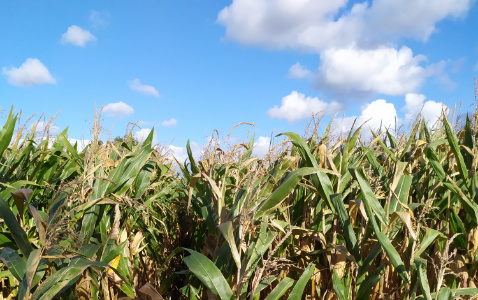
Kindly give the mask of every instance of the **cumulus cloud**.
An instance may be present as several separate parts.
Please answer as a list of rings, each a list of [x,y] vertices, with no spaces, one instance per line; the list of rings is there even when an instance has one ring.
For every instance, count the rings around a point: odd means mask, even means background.
[[[395,128],[395,121],[398,125],[399,120],[397,114],[394,104],[382,99],[379,99],[365,105],[361,109],[361,114],[358,116],[345,117],[340,123],[342,132],[348,132],[352,126],[352,125],[355,120],[355,129],[357,128],[365,122],[368,121],[362,130],[361,137],[366,141],[372,138],[373,136],[370,130],[371,129],[377,133],[377,129],[392,129],[392,132]]]
[[[396,126],[406,125],[414,121],[417,117],[424,118],[430,126],[434,126],[439,119],[443,110],[447,108],[444,103],[427,100],[425,95],[410,93],[405,96],[405,104],[401,110],[405,112],[405,118],[400,118],[393,103],[388,102],[382,98],[371,102],[361,107],[360,115],[356,116],[345,117],[341,120],[337,120],[339,127],[344,133],[349,131],[355,119],[355,129],[368,120],[361,132],[361,136],[365,141],[370,140],[373,136],[370,131],[369,128],[376,132],[380,129],[388,129],[394,132]]]
[[[307,77],[311,74],[311,71],[307,69],[305,69],[298,61],[296,64],[292,65],[289,69],[289,74],[288,74],[290,78],[295,78],[299,79]]]
[[[393,48],[383,47],[379,48],[370,50],[363,50],[354,48],[340,49],[329,49],[324,51],[321,55],[321,62],[316,79],[316,83],[319,87],[331,90],[337,90],[342,93],[347,92],[351,94],[356,92],[363,93],[380,93],[390,95],[400,95],[418,90],[424,79],[428,74],[427,70],[418,64],[426,58],[422,55],[414,56],[411,49],[407,47],[402,47],[399,51]]]
[[[409,38],[425,41],[435,32],[437,23],[446,18],[459,18],[465,16],[474,0],[444,0],[432,2],[424,0],[378,0],[355,3],[349,0],[326,1],[306,0],[233,0],[231,4],[220,11],[216,21],[225,27],[225,38],[246,45],[254,45],[267,48],[296,50],[302,52],[319,53],[321,62],[315,81],[318,88],[326,88],[338,95],[348,95],[355,92],[368,96],[379,93],[390,95],[404,95],[417,90],[429,75],[437,75],[431,70],[419,65],[426,60],[423,55],[414,55],[409,48],[394,49],[390,45],[396,44],[400,39]],[[303,78],[309,74],[299,65],[292,66],[288,73],[291,78]],[[442,74],[437,74],[442,78],[447,78]]]
[[[76,46],[83,47],[88,43],[88,42],[97,40],[97,38],[90,32],[76,25],[71,25],[73,26],[68,27],[67,32],[64,33],[61,40],[63,44],[67,44],[68,43]]]
[[[473,0],[445,0],[434,2],[423,0],[381,0],[352,4],[348,0],[327,1],[305,0],[234,0],[232,4],[222,9],[218,15],[217,21],[226,27],[226,38],[237,41],[243,44],[264,46],[270,48],[288,48],[304,50],[321,51],[328,48],[350,46],[354,44],[368,46],[387,43],[402,37],[410,37],[425,40],[435,31],[436,23],[448,17],[456,18],[464,16],[468,12]]]
[[[269,152],[271,139],[269,137],[259,136],[257,140],[254,142],[253,147],[252,156],[260,158],[262,158]]]
[[[148,136],[151,132],[152,129],[146,128],[142,128],[134,133],[133,137],[136,141],[141,142],[145,141]],[[155,131],[153,134],[153,138],[152,143],[155,144],[157,143],[157,136]]]
[[[297,120],[305,118],[309,118],[314,114],[321,112],[328,114],[332,114],[342,109],[342,105],[337,102],[332,102],[328,103],[320,100],[316,97],[306,97],[304,94],[294,91],[282,98],[281,107],[275,106],[269,109],[267,113],[270,118],[284,119],[291,123]]]
[[[128,83],[131,89],[140,93],[147,95],[151,95],[157,97],[161,96],[159,94],[159,93],[153,86],[149,85],[143,85],[138,78],[136,78],[134,79],[128,82]]]
[[[411,94],[413,93],[405,95],[405,105],[403,109],[407,112],[406,113],[405,118],[410,121],[414,120],[418,116],[424,118],[429,126],[433,126],[438,120],[446,108],[445,104],[440,102],[436,102],[432,100],[425,101],[426,96],[421,94]]]
[[[39,60],[35,58],[29,58],[18,68],[13,67],[9,68],[3,68],[2,73],[7,76],[8,82],[13,85],[17,86],[26,87],[34,85],[46,84],[47,83],[51,84],[55,84],[56,80],[52,76],[46,66]]]
[[[422,0],[415,1],[411,0],[374,0],[372,6],[367,8],[364,15],[365,21],[369,30],[373,30],[382,38],[388,37],[389,38],[411,37],[426,41],[429,37],[436,29],[436,24],[440,21],[446,18],[459,18],[465,16],[472,4],[474,0],[445,0],[433,2]]]
[[[120,101],[121,102],[107,104],[103,109],[103,113],[104,111],[108,116],[117,118],[128,115],[134,113],[134,109],[132,107],[125,103]]]
[[[172,145],[168,145],[168,149],[171,153],[180,163],[184,163],[188,156],[187,152],[186,147],[180,147]],[[197,160],[199,160],[202,154],[201,148],[196,142],[192,141],[190,144],[191,150],[193,154],[193,157]]]
[[[176,126],[178,122],[175,118],[171,118],[170,120],[166,120],[161,123],[163,125],[161,126],[167,127],[171,127]]]

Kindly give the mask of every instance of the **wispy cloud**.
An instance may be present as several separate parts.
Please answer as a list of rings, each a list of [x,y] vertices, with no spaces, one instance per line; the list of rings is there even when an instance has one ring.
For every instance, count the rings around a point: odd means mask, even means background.
[[[129,81],[128,82],[128,83],[131,89],[140,93],[147,95],[151,95],[157,97],[159,97],[160,96],[158,91],[152,86],[151,85],[147,85],[141,84],[141,81],[137,78],[134,79]]]
[[[2,73],[7,76],[8,82],[13,85],[17,86],[26,87],[34,85],[46,84],[47,83],[51,84],[55,84],[56,80],[52,76],[46,66],[39,60],[35,58],[29,58],[18,68],[13,67],[9,68],[3,68]]]
[[[89,19],[91,24],[94,28],[105,27],[109,25],[111,19],[111,15],[108,12],[104,11],[102,12],[93,10],[90,14],[90,18]]]

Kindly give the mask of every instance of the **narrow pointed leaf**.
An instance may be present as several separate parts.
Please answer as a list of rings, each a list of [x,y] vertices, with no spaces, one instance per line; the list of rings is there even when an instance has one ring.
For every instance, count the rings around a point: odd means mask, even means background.
[[[213,262],[206,257],[200,253],[190,249],[183,249],[188,251],[191,255],[184,258],[184,261],[190,270],[206,287],[210,289],[212,293],[218,297],[223,300],[232,298],[232,292],[226,280],[219,269],[215,266]]]
[[[294,300],[298,300],[302,299],[302,296],[304,292],[304,290],[309,280],[313,274],[315,269],[315,265],[312,263],[310,263],[296,283],[288,299]]]
[[[294,280],[290,278],[287,277],[283,279],[279,283],[274,289],[265,299],[266,300],[277,300],[281,298],[293,285],[294,284]]]

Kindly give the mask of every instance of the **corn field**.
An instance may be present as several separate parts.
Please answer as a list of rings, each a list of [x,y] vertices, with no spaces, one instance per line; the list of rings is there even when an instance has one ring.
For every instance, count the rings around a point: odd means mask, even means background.
[[[478,294],[478,179],[477,114],[468,117],[461,127],[454,117],[443,114],[438,126],[433,127],[419,119],[404,132],[372,131],[373,140],[366,143],[360,138],[360,132],[372,130],[365,124],[357,124],[344,136],[334,134],[333,122],[319,132],[319,118],[314,118],[304,137],[291,132],[280,134],[284,141],[262,158],[252,156],[254,138],[231,146],[212,140],[200,158],[193,156],[188,141],[186,161],[178,161],[152,144],[153,132],[141,143],[134,142],[132,131],[122,141],[99,142],[101,112],[95,116],[92,142],[81,152],[69,142],[67,129],[54,138],[36,139],[35,128],[28,130],[11,110],[0,132],[0,258],[1,298],[6,299],[338,299],[471,299]]]

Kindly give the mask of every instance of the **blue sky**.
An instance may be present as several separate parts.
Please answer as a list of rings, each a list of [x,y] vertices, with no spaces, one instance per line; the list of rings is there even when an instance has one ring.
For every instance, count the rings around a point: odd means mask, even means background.
[[[102,139],[123,135],[129,122],[139,121],[140,128],[133,130],[140,136],[154,126],[158,142],[168,145],[179,156],[184,155],[183,148],[188,138],[197,143],[198,150],[215,128],[226,134],[236,124],[243,121],[254,122],[258,153],[267,147],[270,135],[288,131],[302,133],[313,112],[324,111],[324,127],[335,112],[344,117],[336,124],[345,131],[356,117],[361,122],[371,118],[370,127],[394,124],[396,118],[403,124],[420,112],[431,122],[435,120],[442,106],[462,102],[462,111],[474,110],[474,78],[478,72],[477,4],[470,0],[415,1],[403,0],[348,1],[282,0],[245,0],[223,1],[214,0],[142,1],[0,1],[0,50],[0,105],[3,113],[13,107],[16,112],[22,111],[25,119],[32,114],[52,116],[61,111],[53,123],[61,130],[69,126],[69,137],[89,139],[95,105],[106,106],[102,121],[105,131]],[[244,135],[248,128],[243,128],[236,135]]]

